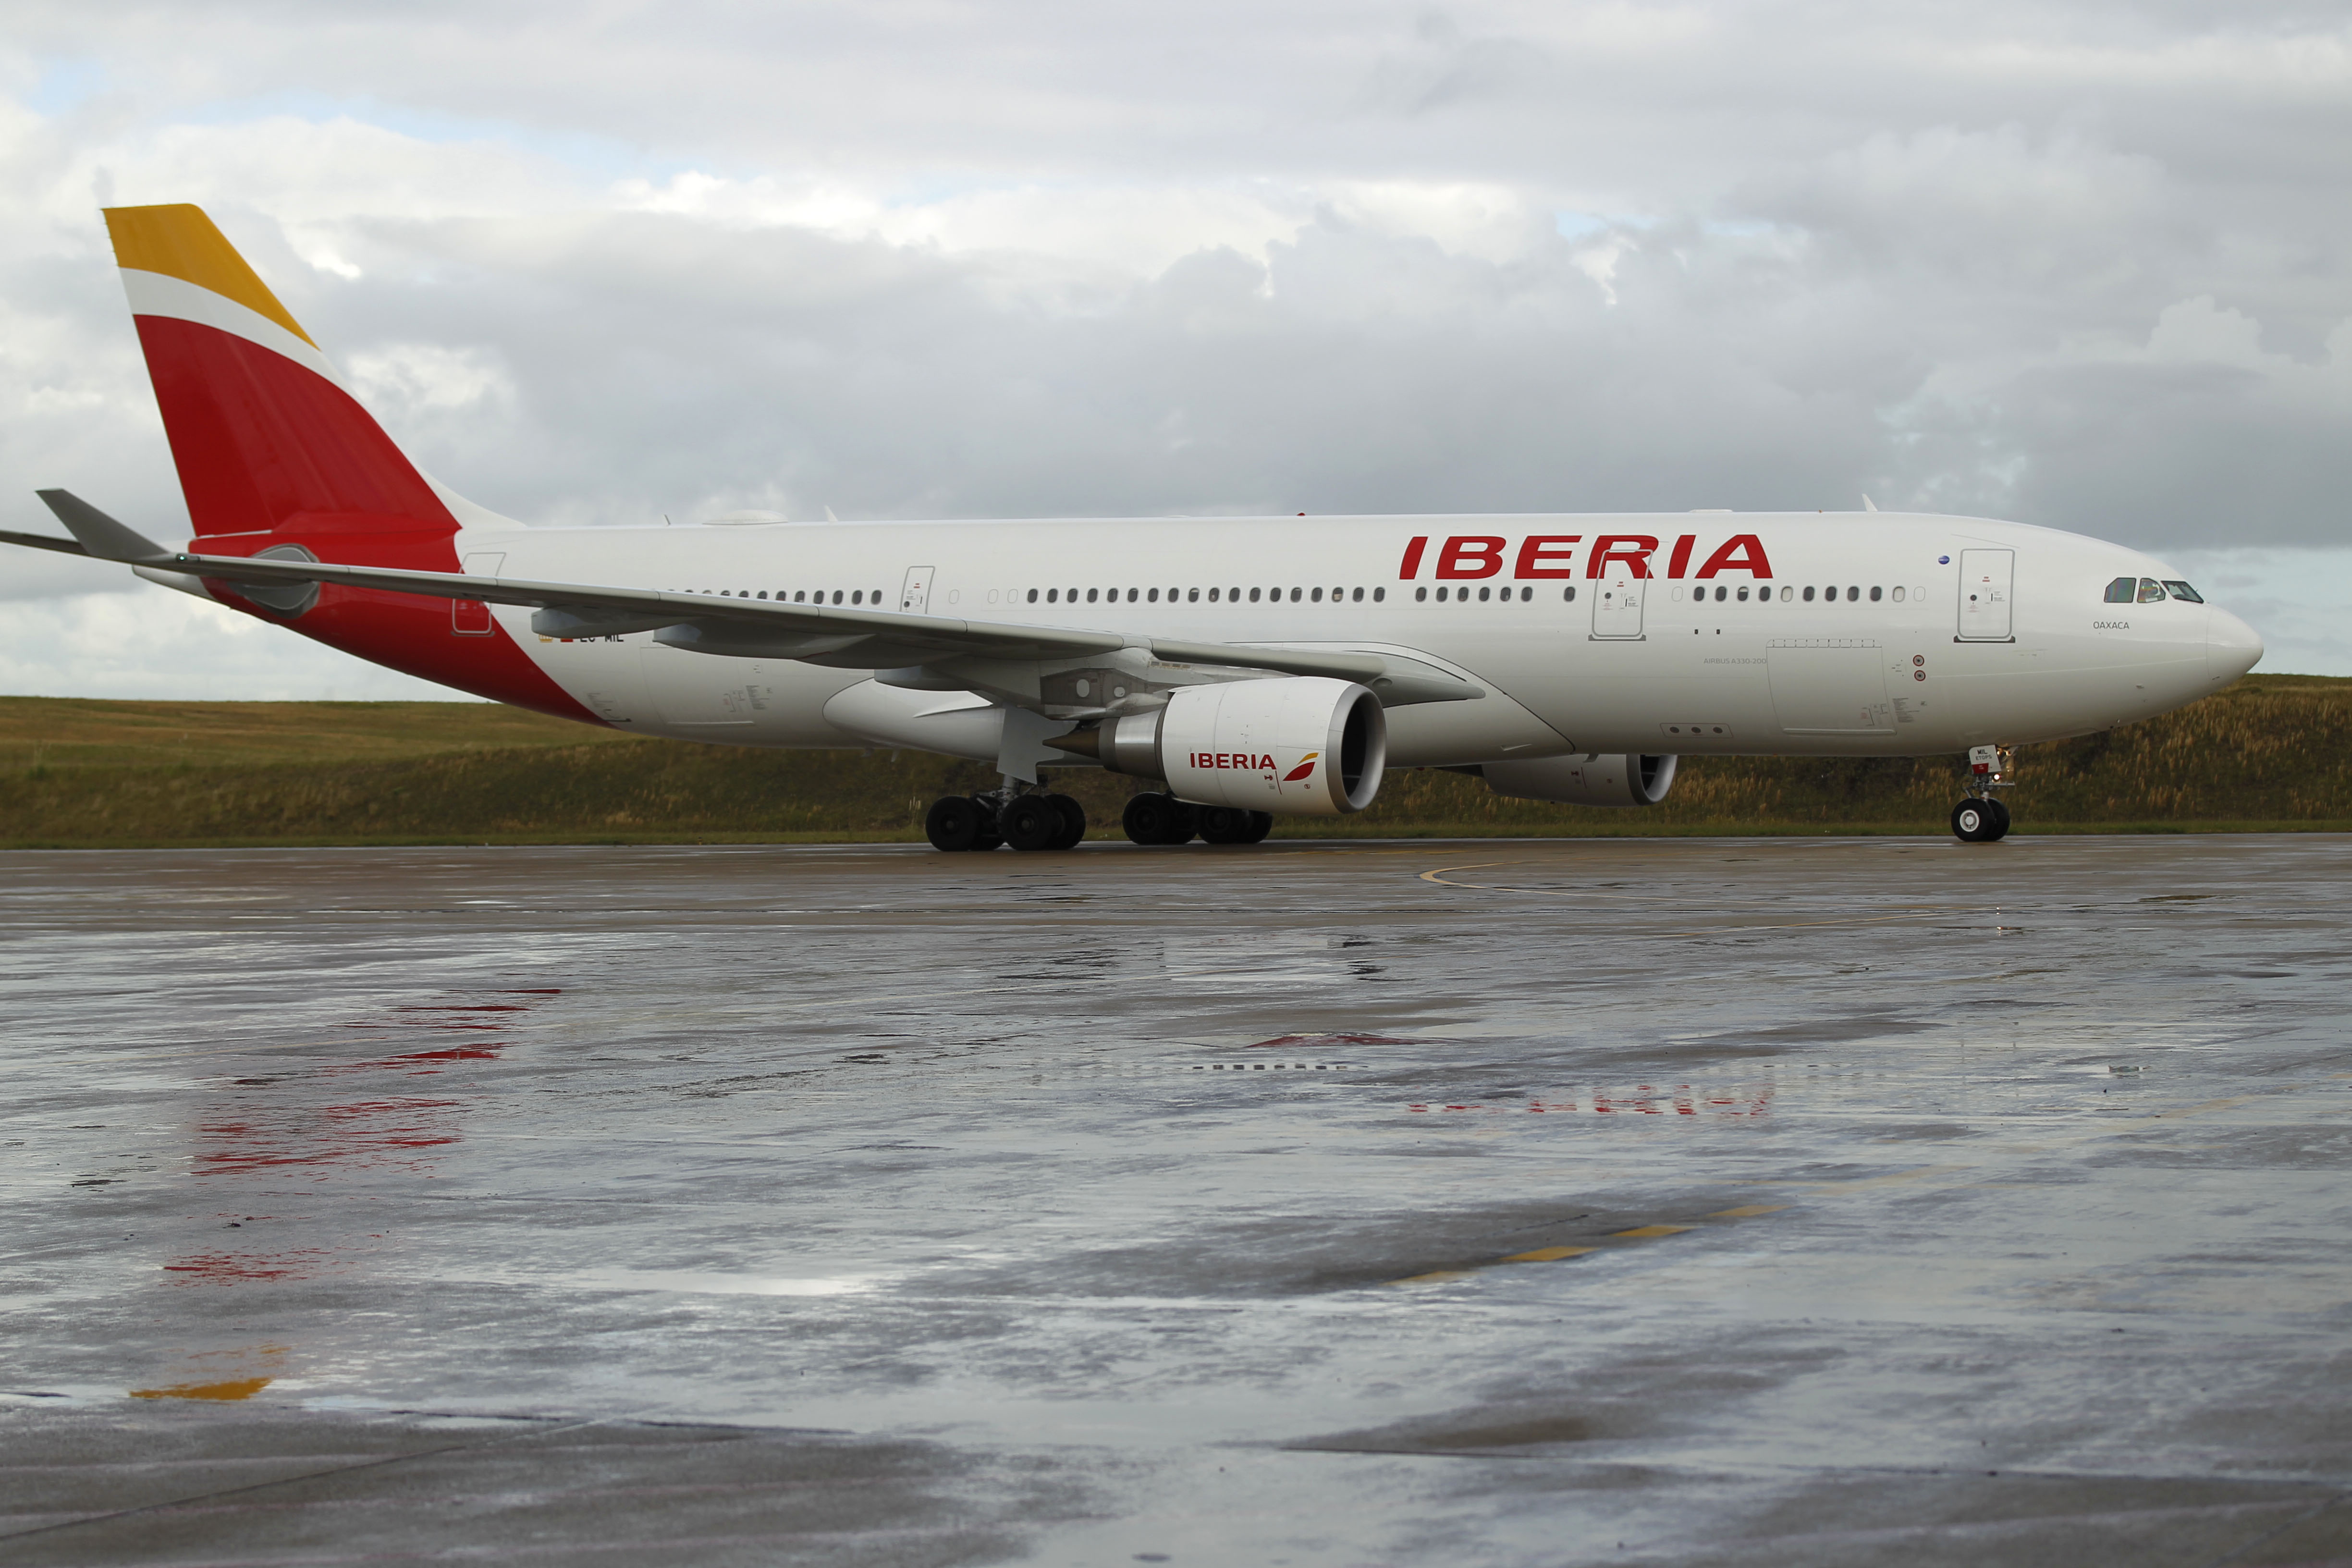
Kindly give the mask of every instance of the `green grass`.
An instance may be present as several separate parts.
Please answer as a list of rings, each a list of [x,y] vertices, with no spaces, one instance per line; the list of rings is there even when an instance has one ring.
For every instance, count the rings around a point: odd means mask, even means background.
[[[488,843],[892,841],[919,839],[922,812],[935,796],[989,786],[985,768],[914,752],[750,751],[637,738],[477,703],[201,703],[0,698],[0,847]],[[2352,679],[2261,675],[2159,720],[2020,752],[2021,786],[2010,795],[2022,833],[2352,830]],[[1283,822],[1277,835],[1297,837],[1941,833],[1962,772],[1958,758],[1686,760],[1669,801],[1649,811],[1613,811],[1499,799],[1477,780],[1438,771],[1392,773],[1373,809],[1357,817]],[[1099,832],[1116,835],[1118,805],[1135,784],[1089,769],[1054,775],[1085,804]]]

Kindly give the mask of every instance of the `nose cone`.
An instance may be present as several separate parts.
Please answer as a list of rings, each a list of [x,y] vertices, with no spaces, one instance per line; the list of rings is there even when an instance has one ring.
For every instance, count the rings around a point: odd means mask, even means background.
[[[2247,624],[2227,611],[2209,606],[2207,636],[2207,658],[2210,679],[2216,684],[2230,682],[2248,672],[2262,658],[2265,648],[2260,637]]]

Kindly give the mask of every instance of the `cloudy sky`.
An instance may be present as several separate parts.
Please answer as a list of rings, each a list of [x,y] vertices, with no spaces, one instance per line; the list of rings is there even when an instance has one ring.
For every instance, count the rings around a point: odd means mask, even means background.
[[[0,527],[49,529],[31,489],[59,483],[161,534],[185,519],[97,207],[189,200],[207,207],[412,454],[476,500],[528,521],[621,522],[751,507],[845,517],[1820,507],[1903,506],[2013,518],[2126,541],[2161,552],[2264,631],[2270,668],[2352,674],[2352,18],[2340,2],[1703,0],[1691,4],[1240,5],[578,3],[13,0],[0,72]],[[0,578],[0,691],[130,696],[416,696],[436,690],[89,563],[10,552]]]

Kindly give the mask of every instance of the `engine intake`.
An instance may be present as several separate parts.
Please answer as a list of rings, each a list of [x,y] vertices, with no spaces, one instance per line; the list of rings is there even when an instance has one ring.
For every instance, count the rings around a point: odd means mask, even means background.
[[[1333,816],[1360,812],[1373,803],[1384,773],[1387,739],[1384,713],[1378,699],[1364,686],[1327,677],[1293,677],[1180,687],[1164,707],[1106,721],[1097,728],[1052,741],[1061,750],[1093,756],[1111,772],[1166,781],[1171,794],[1187,802],[1290,816]]]
[[[1625,807],[1655,805],[1664,799],[1672,787],[1679,758],[1675,755],[1597,754],[1486,763],[1478,770],[1495,794],[1508,797],[1599,806]]]

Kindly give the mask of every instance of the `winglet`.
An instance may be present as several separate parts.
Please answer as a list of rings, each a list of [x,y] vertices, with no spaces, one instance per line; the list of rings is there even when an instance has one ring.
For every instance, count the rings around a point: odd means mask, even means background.
[[[37,490],[37,495],[81,544],[88,554],[100,559],[135,564],[164,564],[173,559],[170,552],[68,491],[58,489]]]

